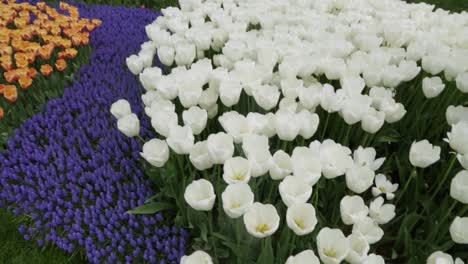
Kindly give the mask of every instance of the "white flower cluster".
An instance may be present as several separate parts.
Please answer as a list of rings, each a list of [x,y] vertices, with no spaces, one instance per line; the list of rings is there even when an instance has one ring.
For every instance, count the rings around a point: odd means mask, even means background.
[[[352,225],[352,232],[347,238],[340,229],[322,228],[317,237],[318,254],[323,263],[385,263],[381,256],[369,254],[370,245],[379,241],[385,232],[379,227],[395,218],[395,206],[384,201],[393,199],[398,186],[390,182],[384,174],[375,174],[386,158],[376,158],[376,149],[359,147],[354,151],[330,139],[306,141],[308,145],[294,143],[290,153],[280,147],[272,153],[270,149],[272,138],[285,144],[312,139],[320,126],[319,114],[338,113],[348,126],[360,123],[362,130],[373,135],[386,123],[393,123],[402,119],[406,113],[405,107],[394,98],[399,84],[413,80],[423,69],[422,91],[427,98],[437,97],[446,87],[440,76],[454,82],[460,91],[468,93],[468,16],[464,14],[450,14],[425,4],[413,5],[391,0],[287,0],[179,0],[180,8],[170,7],[162,10],[163,15],[145,27],[150,41],[143,43],[140,52],[127,58],[127,66],[139,79],[146,92],[142,97],[146,113],[159,137],[146,142],[140,155],[153,166],[163,167],[170,158],[170,150],[179,155],[187,155],[193,166],[201,171],[222,165],[222,177],[227,186],[221,196],[224,213],[231,218],[242,218],[248,233],[257,238],[271,236],[280,226],[280,217],[274,205],[255,202],[254,192],[248,183],[253,178],[269,175],[272,180],[280,180],[278,191],[283,202],[287,207],[286,224],[298,236],[310,234],[317,224],[316,210],[310,201],[314,186],[322,176],[327,179],[344,176],[347,188],[357,195],[342,197],[340,208],[343,224]],[[449,138],[450,146],[459,153],[459,160],[466,169],[468,162],[468,109],[462,106],[447,108],[447,121],[453,126]],[[184,194],[185,201],[195,210],[211,211],[215,204],[216,196],[213,184],[204,178],[189,183]],[[412,144],[410,160],[414,167],[426,168],[440,159],[440,148],[425,140]],[[118,129],[128,136],[136,136],[140,130],[138,120],[123,99],[112,105],[111,113],[118,119]],[[468,172],[464,171],[450,191],[455,198],[467,203]],[[287,263],[320,263],[313,251],[307,250],[287,259]],[[204,252],[198,251],[181,259],[183,263],[211,263],[211,258]],[[452,225],[451,232],[459,241],[467,241],[466,232],[461,229],[465,220],[460,218]],[[368,206],[360,195],[370,189],[375,198]],[[155,55],[165,67],[164,71],[152,66]],[[217,120],[224,132],[215,130],[210,118]]]

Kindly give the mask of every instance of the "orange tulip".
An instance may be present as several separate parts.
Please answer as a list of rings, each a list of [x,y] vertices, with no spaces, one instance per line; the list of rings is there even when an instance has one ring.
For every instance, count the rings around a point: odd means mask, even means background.
[[[56,69],[60,72],[62,72],[67,68],[67,64],[65,60],[64,59],[60,59],[56,61],[55,65]]]
[[[37,77],[37,70],[34,68],[29,68],[28,71],[27,75],[31,78],[34,79]]]
[[[3,58],[4,55],[11,55],[13,52],[13,50],[11,46],[0,46],[0,54]]]
[[[2,84],[0,84],[0,94],[1,96],[4,92],[7,86],[8,85]]]
[[[18,94],[16,86],[12,85],[8,85],[5,89],[4,94],[5,99],[9,102],[12,103],[16,102]]]
[[[31,87],[33,79],[29,77],[20,77],[18,81],[21,88],[24,89],[29,89]]]
[[[16,74],[15,70],[11,70],[4,72],[4,77],[7,82],[12,83],[16,82],[18,79],[16,75]]]
[[[46,76],[46,77],[51,75],[53,72],[53,68],[49,64],[45,64],[41,66],[40,71],[42,75]]]
[[[0,107],[0,120],[4,118],[4,112],[3,108]]]
[[[2,68],[6,71],[9,71],[13,69],[13,63],[10,59],[6,57],[1,57],[3,58],[7,58],[8,60],[1,61],[0,64]]]

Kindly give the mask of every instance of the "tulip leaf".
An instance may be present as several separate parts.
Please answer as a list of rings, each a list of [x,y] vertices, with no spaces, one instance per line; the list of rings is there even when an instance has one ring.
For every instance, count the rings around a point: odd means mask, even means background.
[[[269,264],[274,263],[274,255],[270,237],[268,237],[264,242],[264,244],[262,248],[262,250],[258,259],[257,260],[257,264]]]
[[[138,207],[132,210],[127,211],[126,213],[131,214],[154,214],[161,211],[168,210],[176,209],[176,207],[172,204],[166,203],[156,202],[154,203],[146,204]]]

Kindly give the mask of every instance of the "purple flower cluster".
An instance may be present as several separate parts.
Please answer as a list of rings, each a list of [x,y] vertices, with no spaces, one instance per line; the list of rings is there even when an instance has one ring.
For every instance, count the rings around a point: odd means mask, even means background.
[[[104,23],[91,36],[91,44],[94,49],[90,64],[82,67],[77,75],[76,82],[66,90],[63,97],[49,102],[42,113],[25,122],[8,144],[8,150],[0,154],[0,206],[6,206],[16,214],[30,216],[32,224],[19,228],[26,239],[36,240],[41,247],[48,241],[69,252],[84,249],[88,260],[93,263],[177,263],[185,251],[188,232],[167,225],[161,214],[145,216],[129,215],[124,212],[143,204],[145,199],[152,196],[151,183],[143,174],[138,162],[140,146],[136,140],[127,138],[118,131],[109,111],[111,104],[118,99],[126,98],[135,106],[141,105],[139,96],[141,92],[136,79],[125,67],[125,58],[138,51],[139,45],[145,41],[144,26],[156,18],[156,14],[146,9],[134,9],[103,6],[89,7],[79,5],[82,17],[100,18]],[[134,112],[141,113],[142,109],[136,108]]]

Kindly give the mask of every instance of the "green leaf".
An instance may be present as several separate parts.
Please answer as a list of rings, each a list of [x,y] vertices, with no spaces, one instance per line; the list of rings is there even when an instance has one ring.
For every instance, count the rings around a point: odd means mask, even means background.
[[[132,210],[127,211],[126,213],[131,214],[154,214],[161,211],[175,209],[177,208],[172,204],[166,203],[156,202],[154,203],[146,204],[138,207]]]
[[[263,242],[265,242],[262,249],[261,253],[257,261],[257,264],[269,264],[274,263],[274,256],[273,249],[271,243],[271,238],[269,237]]]

